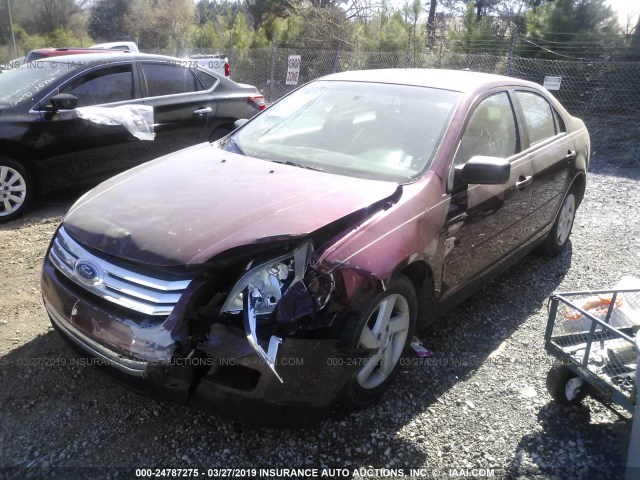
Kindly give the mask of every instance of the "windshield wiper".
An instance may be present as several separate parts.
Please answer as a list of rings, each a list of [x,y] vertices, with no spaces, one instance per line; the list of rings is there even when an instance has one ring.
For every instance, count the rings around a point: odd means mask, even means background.
[[[292,161],[270,160],[274,163],[282,164],[312,170],[318,171],[327,173],[326,172],[326,170],[316,166],[298,163]]]

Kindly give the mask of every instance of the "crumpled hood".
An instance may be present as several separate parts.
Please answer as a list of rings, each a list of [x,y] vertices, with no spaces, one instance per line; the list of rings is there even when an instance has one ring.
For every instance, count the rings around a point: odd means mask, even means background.
[[[81,198],[70,210],[62,224],[69,234],[84,245],[123,259],[159,266],[187,265],[205,262],[214,256],[233,247],[267,241],[271,238],[294,237],[305,235],[347,215],[393,195],[399,187],[396,183],[361,179],[331,174],[269,162],[224,151],[206,143],[171,154],[128,171],[103,183]]]

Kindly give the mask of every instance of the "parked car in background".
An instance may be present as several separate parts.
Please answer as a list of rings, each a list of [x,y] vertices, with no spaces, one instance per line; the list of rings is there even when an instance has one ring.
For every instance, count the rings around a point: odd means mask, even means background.
[[[113,51],[107,53],[38,59],[37,68],[28,64],[0,75],[0,222],[11,220],[23,212],[35,195],[83,184],[97,183],[118,172],[167,153],[201,142],[218,139],[231,131],[235,120],[250,117],[264,108],[264,100],[255,87],[238,84],[220,75],[194,67],[185,66],[181,59],[163,56],[127,53]],[[140,141],[120,119],[114,124],[100,124],[80,116],[89,107],[120,107],[138,105],[153,108],[154,141]]]
[[[137,53],[139,52],[137,44],[135,42],[127,41],[123,41],[119,42],[112,42],[96,44],[89,47],[92,49],[104,49],[121,50],[125,50],[133,53]]]
[[[79,350],[98,359],[105,371],[133,388],[160,397],[200,406],[240,421],[282,425],[308,421],[338,400],[357,407],[376,401],[390,386],[415,333],[536,247],[553,256],[567,248],[575,214],[585,192],[591,141],[583,121],[570,115],[554,97],[536,83],[474,72],[418,69],[345,72],[318,79],[294,91],[220,141],[191,147],[123,173],[90,191],[73,206],[56,233],[45,259],[41,285],[45,306],[55,329]]]
[[[187,57],[189,61],[193,62],[194,61],[202,68],[210,70],[230,78],[230,65],[226,56],[222,54],[206,55],[208,54],[192,54]]]

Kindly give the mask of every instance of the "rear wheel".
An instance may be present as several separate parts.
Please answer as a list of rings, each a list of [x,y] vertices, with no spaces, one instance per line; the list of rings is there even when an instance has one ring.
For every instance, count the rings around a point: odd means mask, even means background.
[[[572,186],[565,197],[557,217],[551,230],[547,237],[540,247],[542,252],[550,256],[555,256],[559,254],[564,250],[566,246],[573,227],[577,205],[576,188]]]
[[[354,377],[350,381],[345,390],[345,400],[349,406],[358,407],[369,404],[379,399],[397,374],[400,364],[400,360],[405,353],[411,341],[415,329],[417,305],[416,296],[413,286],[406,276],[400,275],[390,283],[389,287],[372,300],[369,307],[361,317],[351,339],[351,344],[361,351],[367,351],[370,355]]]
[[[7,222],[21,215],[28,207],[33,195],[33,183],[29,171],[20,163],[12,159],[4,157],[0,157],[0,222]]]

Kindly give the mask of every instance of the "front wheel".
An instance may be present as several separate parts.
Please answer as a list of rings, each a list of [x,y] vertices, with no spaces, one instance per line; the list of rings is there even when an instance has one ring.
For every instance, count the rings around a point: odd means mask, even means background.
[[[377,401],[388,387],[397,373],[400,364],[400,360],[408,348],[414,333],[416,321],[417,303],[415,291],[412,284],[404,275],[400,275],[391,282],[386,290],[372,299],[369,307],[360,318],[350,343],[359,350],[366,351],[370,354],[357,373],[350,381],[345,390],[345,399],[347,404],[353,407],[360,407]]]
[[[9,221],[21,215],[27,208],[33,195],[33,185],[31,177],[28,170],[20,163],[12,159],[0,157],[0,223]]]
[[[577,206],[577,200],[574,186],[572,186],[565,197],[557,217],[551,230],[547,237],[540,247],[543,253],[550,256],[558,256],[565,248],[572,230]]]

